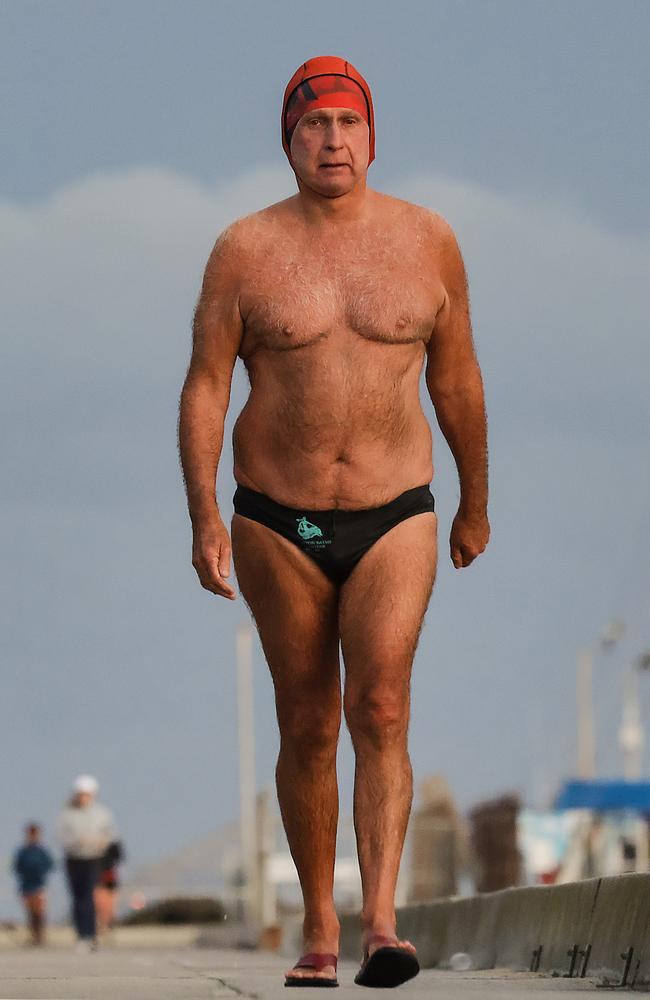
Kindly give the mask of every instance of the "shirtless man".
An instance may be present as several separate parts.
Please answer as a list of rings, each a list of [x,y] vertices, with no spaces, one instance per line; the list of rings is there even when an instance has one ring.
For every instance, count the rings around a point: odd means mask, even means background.
[[[179,438],[193,534],[193,563],[203,588],[233,601],[236,594],[230,582],[231,542],[216,501],[215,484],[233,368],[241,356],[252,388],[234,430],[235,514],[232,523],[232,551],[240,589],[254,616],[274,684],[281,745],[276,774],[279,806],[304,897],[304,957],[287,974],[287,985],[335,985],[339,927],[333,901],[333,878],[338,811],[336,756],[342,709],[355,751],[354,819],[363,892],[362,923],[363,962],[356,983],[394,987],[419,971],[414,946],[397,938],[394,895],[412,797],[412,775],[407,746],[411,666],[437,568],[436,516],[429,486],[433,474],[431,430],[419,403],[419,377],[426,362],[426,382],[439,424],[455,458],[460,480],[460,504],[451,531],[451,558],[456,568],[468,566],[487,545],[487,447],[482,381],[472,342],[465,271],[454,234],[440,215],[368,189],[365,174],[374,154],[374,120],[369,87],[352,65],[335,57],[318,57],[301,66],[286,88],[281,138],[297,180],[298,194],[235,223],[219,237],[209,260],[195,317],[193,352],[181,399]],[[342,693],[339,648],[346,668]]]

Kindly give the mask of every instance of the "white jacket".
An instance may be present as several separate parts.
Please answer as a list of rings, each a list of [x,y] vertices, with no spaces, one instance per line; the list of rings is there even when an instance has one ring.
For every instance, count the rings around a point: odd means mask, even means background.
[[[118,838],[112,814],[106,807],[96,802],[84,807],[77,807],[69,805],[62,810],[57,823],[57,836],[67,857],[75,859],[93,859],[102,857],[110,843]]]

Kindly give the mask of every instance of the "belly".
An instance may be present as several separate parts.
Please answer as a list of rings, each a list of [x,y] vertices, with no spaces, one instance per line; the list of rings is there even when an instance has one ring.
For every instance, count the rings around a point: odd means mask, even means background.
[[[307,352],[293,352],[293,357],[262,359],[251,375],[251,394],[236,423],[234,433],[235,477],[241,484],[264,493],[287,505],[318,509],[337,507],[352,509],[379,506],[409,488],[429,482],[432,475],[430,428],[420,406],[418,387],[421,360],[411,346],[411,357],[386,354],[391,348],[379,348],[379,358],[366,355],[351,362],[338,358],[326,364]]]

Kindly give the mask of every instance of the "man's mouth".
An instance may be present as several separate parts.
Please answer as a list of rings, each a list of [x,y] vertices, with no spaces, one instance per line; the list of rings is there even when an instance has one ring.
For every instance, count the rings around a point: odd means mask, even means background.
[[[324,169],[340,169],[349,166],[348,164],[344,163],[324,163],[319,166]]]

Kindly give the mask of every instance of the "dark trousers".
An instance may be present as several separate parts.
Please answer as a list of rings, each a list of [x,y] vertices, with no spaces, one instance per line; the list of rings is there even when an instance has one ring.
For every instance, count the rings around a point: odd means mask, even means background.
[[[95,937],[96,929],[94,897],[94,890],[99,878],[100,868],[100,859],[82,859],[66,858],[66,865],[67,878],[73,901],[72,912],[73,922],[78,935],[82,939],[91,939]]]

